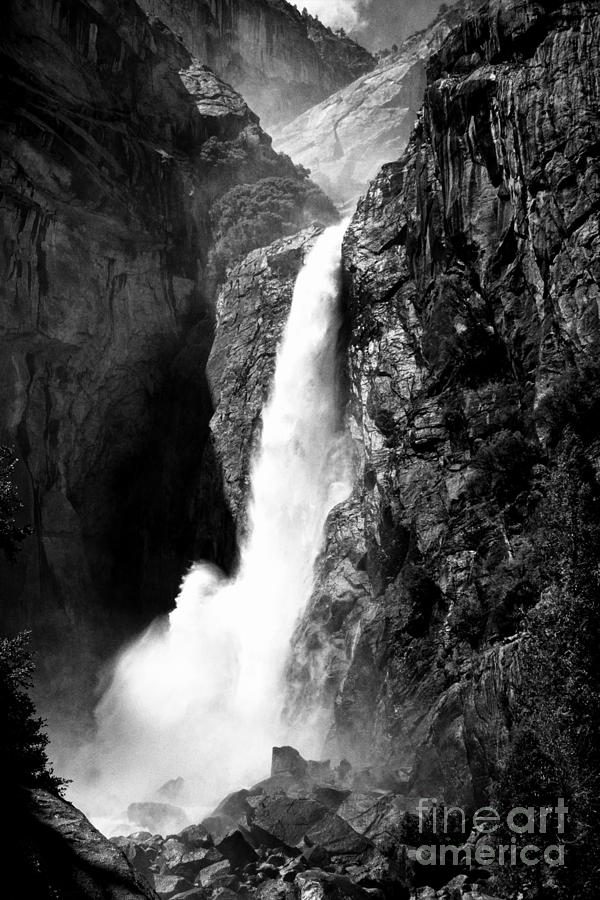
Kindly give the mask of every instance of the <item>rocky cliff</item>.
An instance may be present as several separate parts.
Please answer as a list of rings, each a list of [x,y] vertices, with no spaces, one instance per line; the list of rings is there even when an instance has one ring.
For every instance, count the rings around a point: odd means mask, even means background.
[[[33,624],[35,640],[49,651],[44,661],[54,677],[100,647],[109,654],[116,634],[121,641],[136,617],[149,618],[170,602],[187,561],[198,555],[226,562],[222,541],[217,548],[211,530],[212,509],[221,509],[218,471],[211,467],[207,486],[198,481],[212,407],[204,371],[213,336],[215,278],[239,252],[257,245],[249,233],[227,244],[229,197],[239,184],[274,193],[282,203],[294,192],[293,214],[262,226],[262,242],[312,222],[315,190],[287,159],[276,155],[256,116],[237,93],[192,57],[163,24],[151,24],[135,2],[15,2],[4,6],[1,46],[3,64],[1,202],[3,240],[0,255],[2,302],[0,377],[2,443],[14,444],[22,463],[18,472],[25,520],[36,526],[14,566],[3,566],[3,626],[8,632]],[[217,273],[212,253],[217,234],[223,244]],[[331,205],[319,194],[323,212],[333,216]],[[245,206],[252,217],[253,194]]]
[[[427,62],[451,30],[463,17],[468,4],[463,2],[439,16],[430,27],[406,40],[399,49],[381,59],[375,68],[284,125],[275,126],[272,130],[275,146],[309,169],[314,180],[343,208],[353,209],[358,198],[383,164],[398,157],[407,145],[424,98]]]
[[[275,124],[288,121],[371,69],[376,63],[371,55],[352,40],[332,31],[312,16],[301,14],[295,7],[281,0],[144,0],[139,3],[152,16],[160,19],[179,35],[190,52],[243,94],[250,105],[261,117],[264,127],[270,131]]]
[[[312,247],[318,231],[311,229],[254,251],[232,270],[218,297],[215,338],[207,368],[207,374],[215,409],[210,425],[211,441],[223,480],[223,492],[239,531],[243,530],[252,454],[258,435],[261,414],[274,373],[276,352],[290,308],[295,281],[306,255]]]
[[[556,458],[547,422],[562,424],[558,410],[566,384],[595,360],[600,339],[598,323],[599,166],[597,137],[600,9],[598,2],[533,2],[494,0],[450,35],[430,65],[424,112],[404,157],[384,167],[359,205],[345,239],[350,421],[360,463],[352,500],[334,516],[313,602],[298,633],[293,671],[297,703],[322,703],[333,710],[331,745],[365,760],[374,756],[405,772],[415,790],[467,799],[480,798],[506,738],[519,669],[518,634],[522,615],[544,595],[544,572],[536,585],[531,578],[539,512]],[[597,444],[591,442],[585,453],[597,465]]]

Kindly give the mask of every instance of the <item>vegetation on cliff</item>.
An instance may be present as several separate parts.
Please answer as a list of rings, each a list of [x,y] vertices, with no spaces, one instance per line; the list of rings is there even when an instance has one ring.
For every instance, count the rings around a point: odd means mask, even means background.
[[[212,258],[216,277],[221,280],[227,267],[239,261],[251,250],[268,245],[277,238],[293,234],[302,228],[317,223],[325,225],[335,222],[339,216],[329,198],[309,179],[307,171],[298,168],[299,177],[268,177],[252,184],[242,184],[233,188],[217,201],[212,210],[212,217],[215,233],[215,242]]]

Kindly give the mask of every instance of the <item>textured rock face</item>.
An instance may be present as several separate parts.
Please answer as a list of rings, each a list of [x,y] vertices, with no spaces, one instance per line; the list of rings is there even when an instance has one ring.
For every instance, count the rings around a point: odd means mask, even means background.
[[[250,253],[243,262],[233,268],[218,297],[215,338],[207,369],[215,411],[210,426],[215,456],[223,476],[223,490],[239,532],[243,532],[252,453],[259,434],[261,411],[267,398],[275,366],[276,353],[290,307],[296,277],[319,232],[314,228]]]
[[[598,354],[599,168],[597,134],[600,16],[597,2],[543,3],[494,1],[450,36],[431,64],[424,115],[403,158],[384,167],[358,208],[345,239],[351,427],[357,446],[358,474],[352,499],[334,514],[311,608],[299,628],[291,667],[292,709],[321,704],[332,711],[332,747],[354,759],[378,759],[409,774],[413,790],[469,800],[480,797],[508,731],[512,691],[519,678],[518,611],[538,601],[528,593],[525,550],[533,541],[532,517],[547,466],[552,464],[540,402],[569,366],[583,366]]]
[[[268,131],[276,124],[287,121],[372,68],[376,62],[369,53],[349,38],[342,38],[310,16],[302,16],[295,7],[282,0],[141,0],[140,5],[152,16],[156,16],[181,38],[190,51],[241,92],[252,108],[258,112]]]
[[[286,124],[272,129],[275,146],[311,171],[313,179],[343,208],[358,198],[383,164],[398,157],[409,141],[418,112],[422,105],[426,84],[426,62],[450,31],[451,14],[446,14],[428,30],[406,41],[397,54],[383,60],[372,70]]]
[[[20,889],[26,895],[40,897],[76,897],[84,900],[159,900],[150,882],[138,867],[129,861],[123,852],[102,836],[79,811],[70,804],[42,790],[37,789],[27,792],[16,819],[11,819],[13,831],[7,848],[15,852],[7,855],[15,866]],[[23,865],[16,866],[18,859]]]
[[[195,489],[212,409],[204,371],[213,335],[213,289],[208,263],[211,240],[211,206],[237,183],[251,183],[267,176],[298,178],[289,161],[278,156],[240,95],[191,58],[164,26],[151,25],[135,2],[57,2],[10,3],[3,11],[2,49],[6,81],[3,112],[0,216],[4,235],[0,255],[2,302],[0,369],[0,440],[16,445],[26,521],[35,523],[35,534],[26,543],[17,566],[3,568],[3,627],[8,631],[33,624],[35,640],[50,650],[44,661],[55,678],[63,661],[76,667],[79,652],[90,660],[94,648],[87,645],[91,622],[105,654],[126,617],[149,616],[172,600],[184,565],[194,554],[222,561],[205,508],[223,510],[218,474],[207,459],[211,485]]]

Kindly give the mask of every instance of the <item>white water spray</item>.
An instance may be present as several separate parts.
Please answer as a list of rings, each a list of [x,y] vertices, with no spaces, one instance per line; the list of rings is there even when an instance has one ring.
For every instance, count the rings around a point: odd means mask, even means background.
[[[328,511],[347,496],[349,485],[347,458],[338,425],[336,348],[339,329],[340,247],[344,226],[327,229],[316,243],[297,278],[291,309],[279,351],[271,396],[263,412],[262,436],[252,469],[247,536],[236,577],[229,582],[212,566],[196,564],[184,579],[173,614],[154,625],[118,658],[111,685],[97,708],[98,733],[92,745],[86,748],[84,770],[77,774],[72,798],[108,832],[111,819],[131,801],[149,799],[162,782],[182,775],[188,786],[188,799],[207,809],[228,790],[245,786],[261,777],[268,766],[272,744],[302,736],[286,734],[281,720],[282,674],[292,632],[312,590],[314,565],[321,546]]]

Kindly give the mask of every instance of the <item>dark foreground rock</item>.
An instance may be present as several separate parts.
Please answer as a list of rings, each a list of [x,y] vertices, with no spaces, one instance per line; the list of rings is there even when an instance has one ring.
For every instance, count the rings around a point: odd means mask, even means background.
[[[120,848],[102,836],[91,824],[81,812],[65,801],[45,791],[36,789],[22,795],[18,820],[11,819],[11,827],[14,831],[5,850],[9,850],[6,861],[17,866],[16,873],[23,890],[22,896],[63,900],[74,897],[78,900],[156,900],[157,896],[147,877],[147,865],[142,860],[143,851],[134,853],[135,863],[130,860]]]
[[[476,900],[479,869],[465,867],[458,873],[450,866],[433,870],[417,862],[417,849],[423,841],[415,813],[417,801],[390,791],[340,788],[338,768],[305,759],[292,747],[274,748],[271,777],[249,789],[240,790],[226,797],[202,825],[189,827],[166,838],[144,834],[111,839],[126,852],[129,861],[151,877],[157,893],[167,900],[184,897],[190,900],[234,900],[237,896],[246,900],[370,900],[403,900],[412,888],[425,898],[438,896],[444,900],[460,900],[460,888],[470,892]],[[353,773],[342,765],[341,774],[345,783],[354,779],[363,786],[367,775],[363,772]],[[225,817],[232,824],[225,836],[217,826],[215,844],[207,832],[216,823],[222,823]],[[337,793],[336,812],[317,798],[325,792],[327,797]],[[309,772],[330,774],[325,784]]]

